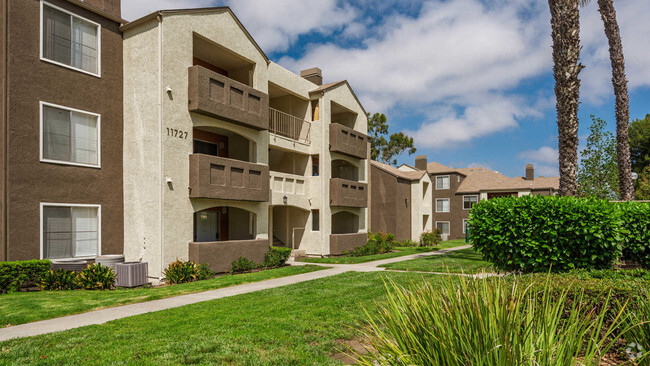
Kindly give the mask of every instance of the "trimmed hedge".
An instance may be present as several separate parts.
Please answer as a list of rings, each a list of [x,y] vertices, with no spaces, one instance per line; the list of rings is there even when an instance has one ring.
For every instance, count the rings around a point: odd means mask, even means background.
[[[381,254],[386,253],[392,251],[396,243],[394,235],[389,233],[384,233],[378,232],[374,233],[368,232],[368,240],[366,244],[362,246],[354,248],[351,252],[344,252],[346,256],[351,257],[356,257],[370,255]]]
[[[265,268],[274,268],[283,266],[289,258],[291,254],[292,250],[291,248],[279,247],[271,246],[266,254],[265,252],[264,260],[261,266]]]
[[[518,198],[508,197],[483,201],[475,205],[470,212],[470,239],[478,251],[499,270],[529,272],[552,271],[563,271],[582,268],[593,269],[602,269],[611,268],[613,264],[621,255],[623,234],[620,212],[615,205],[605,200],[562,197],[534,196],[530,195]]]
[[[631,202],[616,203],[620,210],[622,223],[625,230],[623,237],[623,258],[635,261],[646,268],[650,267],[650,203]]]
[[[21,287],[35,285],[39,284],[44,277],[50,270],[51,262],[48,260],[31,260],[27,261],[5,262],[0,263],[0,293],[19,291]]]

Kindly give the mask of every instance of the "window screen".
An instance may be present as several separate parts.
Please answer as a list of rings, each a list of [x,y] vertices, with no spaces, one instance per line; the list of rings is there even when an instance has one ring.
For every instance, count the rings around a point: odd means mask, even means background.
[[[98,225],[98,208],[94,207],[75,207],[43,206],[43,257],[47,259],[68,258],[91,256],[98,255],[99,234]]]
[[[49,106],[43,106],[43,158],[46,159],[93,165],[98,165],[99,161],[98,140],[98,117]]]
[[[99,68],[99,60],[98,56],[99,52],[98,26],[66,13],[44,5],[43,8],[43,48],[42,52],[44,58],[92,73],[97,75]]]

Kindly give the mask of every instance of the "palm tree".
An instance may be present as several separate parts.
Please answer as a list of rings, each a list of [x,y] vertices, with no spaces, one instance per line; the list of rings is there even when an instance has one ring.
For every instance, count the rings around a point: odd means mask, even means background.
[[[580,55],[579,20],[579,0],[548,0],[551,14],[551,26],[552,30],[554,71],[559,147],[560,195],[577,195],[577,175],[578,157],[577,153],[578,143],[578,131],[579,123],[577,114],[578,110],[580,81],[578,76],[583,67],[579,62]]]
[[[612,79],[616,101],[617,143],[617,159],[619,174],[619,182],[621,199],[626,201],[634,199],[634,190],[633,181],[631,177],[631,165],[629,141],[628,135],[629,117],[629,97],[625,72],[624,58],[619,26],[618,25],[613,0],[598,0],[599,11],[604,24],[605,34],[608,40],[610,58],[612,69]],[[582,5],[586,4],[591,0],[581,0]]]

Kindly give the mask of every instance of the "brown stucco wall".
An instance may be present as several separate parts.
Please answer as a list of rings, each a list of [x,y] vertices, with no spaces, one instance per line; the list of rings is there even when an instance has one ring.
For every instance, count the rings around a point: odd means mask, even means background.
[[[269,241],[265,239],[260,240],[250,240],[228,241],[204,243],[189,243],[189,260],[198,263],[206,263],[212,271],[219,272],[226,272],[231,270],[233,261],[237,260],[241,256],[258,263],[262,263],[265,255],[269,249]]]
[[[209,198],[269,202],[269,166],[237,160],[202,154],[193,154],[189,156],[190,162],[190,198]]]
[[[433,228],[435,228],[437,221],[450,221],[450,232],[449,239],[461,239],[465,237],[463,230],[463,219],[469,218],[469,210],[463,210],[463,196],[467,194],[456,193],[459,187],[463,183],[464,176],[457,173],[444,173],[440,174],[432,174],[430,175],[433,186],[432,202],[433,214]],[[450,198],[450,213],[440,213],[436,212],[436,198]],[[436,176],[441,176],[444,175],[450,175],[450,189],[446,190],[436,190]]]
[[[40,203],[101,204],[102,254],[122,254],[123,244],[122,115],[122,37],[117,24],[100,16],[62,0],[49,0],[50,3],[101,24],[101,78],[89,75],[40,60],[40,6],[38,0],[9,0],[10,13],[9,22],[9,46],[8,119],[9,123],[7,205],[8,260],[25,260],[40,257]],[[39,162],[39,101],[47,102],[101,114],[101,169],[52,164]]]
[[[82,0],[85,2],[118,17],[121,17],[121,0]]]
[[[6,61],[7,57],[6,48],[6,39],[7,1],[0,1],[0,261],[6,261],[6,251],[5,204],[5,191],[6,169],[5,163],[6,159],[6,117],[5,113],[6,109]]]
[[[334,152],[338,152],[361,159],[366,159],[368,146],[368,137],[364,134],[338,123],[330,123],[330,135],[329,137],[330,151]]]
[[[402,241],[410,238],[411,224],[411,197],[410,182],[398,178],[372,165],[371,166],[371,179],[372,183],[371,204],[370,230],[374,232],[383,232],[395,234],[397,241]]]
[[[368,206],[368,184],[339,178],[330,178],[330,206],[355,207],[364,208]]]
[[[345,252],[348,252],[352,250],[357,247],[362,246],[367,243],[367,233],[352,233],[350,234],[330,234],[330,255],[341,255]]]

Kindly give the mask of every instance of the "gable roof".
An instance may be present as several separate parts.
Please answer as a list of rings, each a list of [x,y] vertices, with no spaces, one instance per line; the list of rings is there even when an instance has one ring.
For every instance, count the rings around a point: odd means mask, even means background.
[[[390,165],[371,160],[371,166],[375,167],[386,172],[387,173],[399,178],[405,179],[410,181],[414,181],[419,180],[425,175],[425,172],[420,170],[412,171],[406,171],[400,170]]]
[[[368,114],[356,95],[354,91],[347,80],[342,80],[321,85],[314,89],[309,92],[310,94],[312,93],[325,92],[329,90],[333,89],[341,85],[345,84],[348,88],[354,98],[366,116]]]
[[[459,173],[463,174],[457,169],[451,168],[443,165],[436,162],[431,162],[427,164],[427,173],[431,174],[448,173]]]
[[[220,7],[209,7],[203,8],[183,9],[161,10],[152,13],[123,25],[119,29],[124,32],[141,24],[146,23],[160,16],[182,14],[204,14],[228,12],[232,16],[236,23],[241,29],[247,37],[264,58],[268,66],[270,60],[231,9],[227,6]]]
[[[476,168],[463,168],[458,170],[467,175],[459,187],[456,193],[466,193],[483,191],[526,190],[552,189],[559,190],[559,177],[539,177],[532,180],[527,180],[521,177],[511,178],[500,173],[481,167]]]

